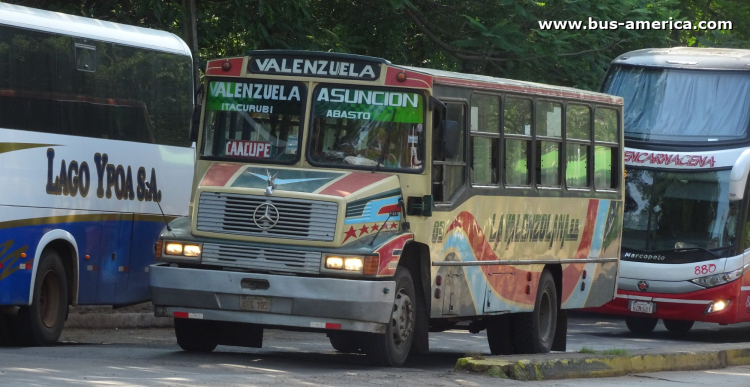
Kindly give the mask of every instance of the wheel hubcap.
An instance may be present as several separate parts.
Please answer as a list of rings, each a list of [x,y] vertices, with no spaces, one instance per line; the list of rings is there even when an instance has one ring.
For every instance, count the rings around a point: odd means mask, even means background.
[[[55,325],[59,311],[59,307],[60,295],[58,291],[59,287],[59,281],[56,275],[53,271],[48,271],[44,276],[39,297],[39,307],[40,317],[43,323],[46,327],[51,328]]]
[[[539,308],[539,332],[541,341],[547,341],[550,335],[552,324],[552,304],[550,300],[550,296],[548,291],[545,291],[542,295],[541,302]]]
[[[405,289],[400,289],[395,298],[393,309],[391,325],[394,343],[397,348],[407,342],[413,331],[414,323],[414,312],[412,302]]]

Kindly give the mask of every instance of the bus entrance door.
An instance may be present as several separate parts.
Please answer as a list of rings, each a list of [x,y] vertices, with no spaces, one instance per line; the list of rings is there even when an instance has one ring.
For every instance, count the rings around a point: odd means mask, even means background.
[[[132,242],[132,236],[134,213],[118,213],[107,215],[113,217],[102,224],[99,272],[99,277],[97,289],[97,304],[118,304],[121,300],[116,300],[116,295],[126,295],[129,271],[130,249]]]

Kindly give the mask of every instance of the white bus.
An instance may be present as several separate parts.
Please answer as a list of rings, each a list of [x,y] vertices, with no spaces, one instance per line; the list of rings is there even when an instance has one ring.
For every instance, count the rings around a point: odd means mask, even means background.
[[[192,57],[187,45],[175,34],[0,3],[0,312],[0,337],[24,345],[52,345],[58,340],[70,305],[126,305],[149,300],[148,268],[154,259],[154,245],[164,224],[157,202],[169,218],[187,214],[195,153],[188,138],[193,98]]]
[[[617,298],[597,310],[626,316],[629,330],[641,334],[651,332],[661,318],[669,331],[688,332],[696,320],[723,324],[750,321],[750,276],[746,274],[750,263],[750,232],[747,178],[750,165],[750,50],[681,48],[645,49],[624,54],[614,60],[603,86],[603,91],[623,97],[625,101],[625,136],[626,192],[620,276]]]

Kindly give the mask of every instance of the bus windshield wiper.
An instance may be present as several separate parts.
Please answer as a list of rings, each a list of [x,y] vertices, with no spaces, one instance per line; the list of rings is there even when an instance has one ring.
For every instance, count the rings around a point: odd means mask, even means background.
[[[697,250],[706,252],[718,258],[719,256],[720,255],[706,248],[696,246],[692,246],[690,247],[678,248],[662,250],[657,252],[657,253],[662,252],[684,252],[693,250]]]
[[[394,108],[391,120],[388,127],[384,146],[382,150],[381,155],[379,159],[371,172],[372,173],[376,172],[383,161],[389,148],[392,128],[394,122],[397,109]]]

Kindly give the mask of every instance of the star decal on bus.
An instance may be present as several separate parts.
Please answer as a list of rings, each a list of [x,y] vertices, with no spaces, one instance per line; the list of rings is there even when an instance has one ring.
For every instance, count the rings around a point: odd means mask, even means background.
[[[367,226],[363,224],[362,228],[358,230],[360,231],[360,237],[366,233],[368,233],[368,228]]]
[[[345,237],[343,241],[344,242],[345,242],[350,238],[356,238],[356,231],[352,225],[349,230],[345,232]]]

